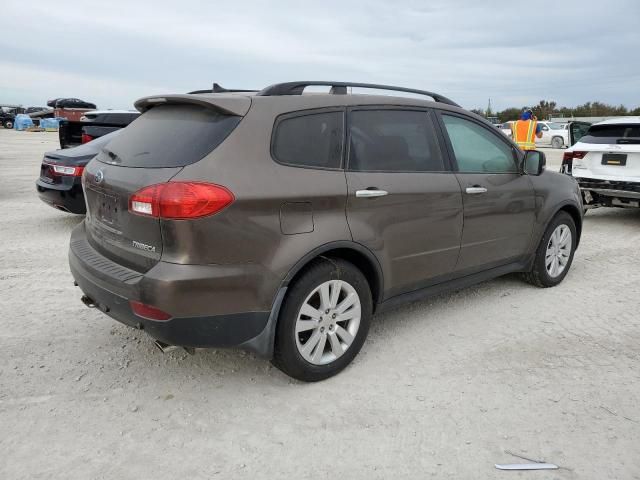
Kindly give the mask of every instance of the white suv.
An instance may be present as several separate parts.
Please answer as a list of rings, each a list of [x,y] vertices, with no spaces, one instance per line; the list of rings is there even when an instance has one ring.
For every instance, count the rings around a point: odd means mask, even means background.
[[[624,117],[600,122],[592,125],[584,122],[573,122],[568,125],[572,146],[564,153],[561,171],[576,178],[581,188],[585,206],[640,207],[640,117]]]

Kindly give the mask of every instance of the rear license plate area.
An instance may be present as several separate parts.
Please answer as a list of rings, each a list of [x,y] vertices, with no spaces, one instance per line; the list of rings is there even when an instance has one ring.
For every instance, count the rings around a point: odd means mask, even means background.
[[[107,194],[103,192],[95,192],[97,204],[97,217],[101,222],[113,225],[117,218],[118,208],[116,196]]]
[[[627,159],[627,154],[608,153],[604,153],[602,157],[602,165],[621,166],[625,166]]]

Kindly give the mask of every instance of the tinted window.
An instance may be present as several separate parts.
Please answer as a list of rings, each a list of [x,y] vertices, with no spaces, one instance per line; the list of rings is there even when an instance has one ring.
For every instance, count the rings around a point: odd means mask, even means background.
[[[607,125],[594,125],[589,128],[585,136],[579,139],[582,143],[603,144],[614,144],[618,143],[623,144],[627,143],[634,144],[640,143],[640,124],[611,124]]]
[[[273,154],[276,160],[289,165],[322,168],[339,168],[341,164],[343,136],[343,112],[325,112],[319,113],[302,115],[283,119],[277,124],[273,142]]]
[[[511,146],[500,140],[500,137],[474,122],[455,116],[443,115],[444,123],[454,151],[459,171],[473,173],[501,173],[517,171]]]
[[[99,160],[130,167],[172,167],[183,166],[197,162],[217,147],[238,124],[242,118],[237,116],[224,115],[210,108],[185,104],[181,105],[163,105],[155,107],[145,113],[124,129],[103,151],[108,153],[108,158],[103,158],[103,153],[98,156]]]
[[[426,112],[395,110],[361,110],[350,113],[350,139],[349,170],[382,171],[435,172],[445,170],[430,115]]]

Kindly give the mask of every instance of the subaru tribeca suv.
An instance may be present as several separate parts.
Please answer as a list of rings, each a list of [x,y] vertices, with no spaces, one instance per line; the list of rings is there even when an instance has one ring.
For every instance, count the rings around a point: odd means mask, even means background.
[[[559,284],[567,274],[581,234],[582,206],[578,185],[572,177],[545,170],[542,152],[523,152],[492,125],[438,94],[398,87],[337,82],[296,82],[274,85],[256,93],[236,92],[160,95],[143,98],[134,104],[143,114],[117,136],[86,166],[83,179],[88,216],[73,232],[70,243],[70,268],[85,302],[121,322],[147,331],[160,347],[236,347],[253,351],[296,379],[315,382],[335,374],[348,365],[363,346],[374,313],[388,307],[513,272],[522,272],[528,281],[543,288]],[[348,87],[384,89],[427,96],[430,100],[384,95],[347,94]],[[303,93],[308,85],[328,85],[330,93]]]

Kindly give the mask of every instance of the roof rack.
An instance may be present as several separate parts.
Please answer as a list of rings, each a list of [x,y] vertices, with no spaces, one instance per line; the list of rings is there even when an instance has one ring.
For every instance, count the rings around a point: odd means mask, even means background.
[[[196,90],[187,93],[189,94],[193,94],[214,93],[252,93],[259,92],[259,90],[232,89],[227,89],[223,87],[217,83],[213,83],[212,89],[200,90]]]
[[[345,82],[317,81],[296,81],[276,84],[269,86],[257,93],[258,96],[300,95],[301,95],[306,87],[311,86],[331,86],[330,94],[347,94],[347,87],[353,87],[395,91],[428,96],[432,98],[437,102],[459,107],[459,105],[446,97],[436,93],[427,91],[387,85]]]

